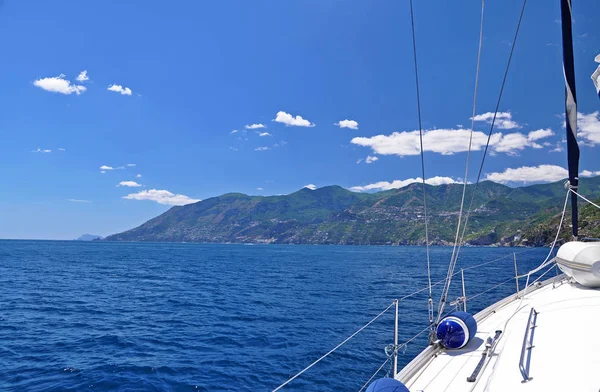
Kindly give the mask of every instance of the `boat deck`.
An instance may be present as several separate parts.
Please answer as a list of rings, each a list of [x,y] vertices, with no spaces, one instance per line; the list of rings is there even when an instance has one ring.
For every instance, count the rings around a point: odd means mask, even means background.
[[[478,333],[463,349],[450,351],[430,347],[411,362],[396,376],[413,392],[514,391],[559,391],[598,392],[600,388],[600,340],[597,336],[600,326],[600,290],[587,288],[570,282],[569,278],[562,276],[542,284],[520,298],[506,299],[475,315],[478,322]],[[519,366],[530,314],[532,306],[537,313],[536,327],[530,330],[533,348],[524,351],[526,360],[530,350],[529,381],[525,382]],[[493,352],[486,360],[476,382],[466,382],[481,360],[487,338],[494,336],[496,329],[502,332]]]

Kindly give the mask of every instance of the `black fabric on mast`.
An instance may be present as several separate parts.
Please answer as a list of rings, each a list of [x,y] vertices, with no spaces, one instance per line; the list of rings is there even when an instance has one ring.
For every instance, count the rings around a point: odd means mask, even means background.
[[[565,107],[566,111],[566,134],[567,144],[569,180],[570,186],[576,190],[578,186],[578,177],[579,149],[576,138],[577,126],[577,104],[575,80],[574,63],[572,32],[572,15],[571,0],[561,0],[562,34],[563,62],[564,73],[565,79],[566,103]],[[578,218],[577,195],[571,192],[572,220],[572,233],[576,240],[578,234]]]

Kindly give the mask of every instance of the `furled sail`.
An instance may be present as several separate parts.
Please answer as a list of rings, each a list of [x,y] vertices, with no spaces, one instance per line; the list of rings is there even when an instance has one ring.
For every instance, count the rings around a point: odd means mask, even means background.
[[[591,77],[596,89],[597,93],[600,99],[600,65],[599,65]],[[595,61],[600,64],[600,54],[599,54],[595,57]]]
[[[562,38],[563,60],[563,65],[565,81],[566,99],[566,130],[568,161],[569,185],[576,190],[578,186],[578,177],[579,149],[576,138],[577,126],[577,104],[575,80],[573,48],[572,31],[572,15],[571,0],[561,0]],[[571,192],[572,222],[572,234],[576,240],[578,233],[578,220],[577,195]]]

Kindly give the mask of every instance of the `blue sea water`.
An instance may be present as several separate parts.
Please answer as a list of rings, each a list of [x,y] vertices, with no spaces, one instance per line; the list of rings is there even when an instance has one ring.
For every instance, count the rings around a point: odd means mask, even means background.
[[[394,299],[426,286],[425,247],[226,245],[37,241],[0,241],[0,390],[5,391],[266,391],[271,390],[343,340],[390,304]],[[383,349],[393,339],[393,314],[391,310],[329,357],[289,384],[283,391],[357,391],[387,358]],[[472,296],[515,275],[511,252],[517,252],[519,272],[526,272],[544,259],[549,249],[474,248],[463,248],[458,268],[507,257],[481,268],[465,272],[467,296]],[[427,326],[427,291],[400,303],[400,343]],[[471,312],[516,291],[513,280],[467,303]],[[443,280],[452,248],[435,246],[432,250],[432,280]],[[426,336],[412,342],[400,357],[400,365],[404,365],[426,345]],[[435,290],[435,302],[439,299],[441,284]],[[390,369],[386,365],[380,376]]]

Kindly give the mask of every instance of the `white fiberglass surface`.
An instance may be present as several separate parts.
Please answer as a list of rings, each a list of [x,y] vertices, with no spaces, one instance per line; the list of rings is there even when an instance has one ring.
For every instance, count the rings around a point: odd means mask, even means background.
[[[597,372],[600,367],[600,340],[596,338],[600,317],[600,290],[587,288],[570,283],[566,278],[529,293],[523,299],[516,299],[479,321],[478,331],[474,339],[462,350],[442,351],[430,360],[409,379],[404,381],[411,392],[472,391],[598,391],[600,387],[600,377]],[[519,366],[524,336],[532,306],[538,313],[533,334],[529,372],[531,380],[524,382]],[[494,336],[496,330],[502,330],[502,334],[492,354],[488,358],[475,383],[466,382],[482,357],[486,339]]]

